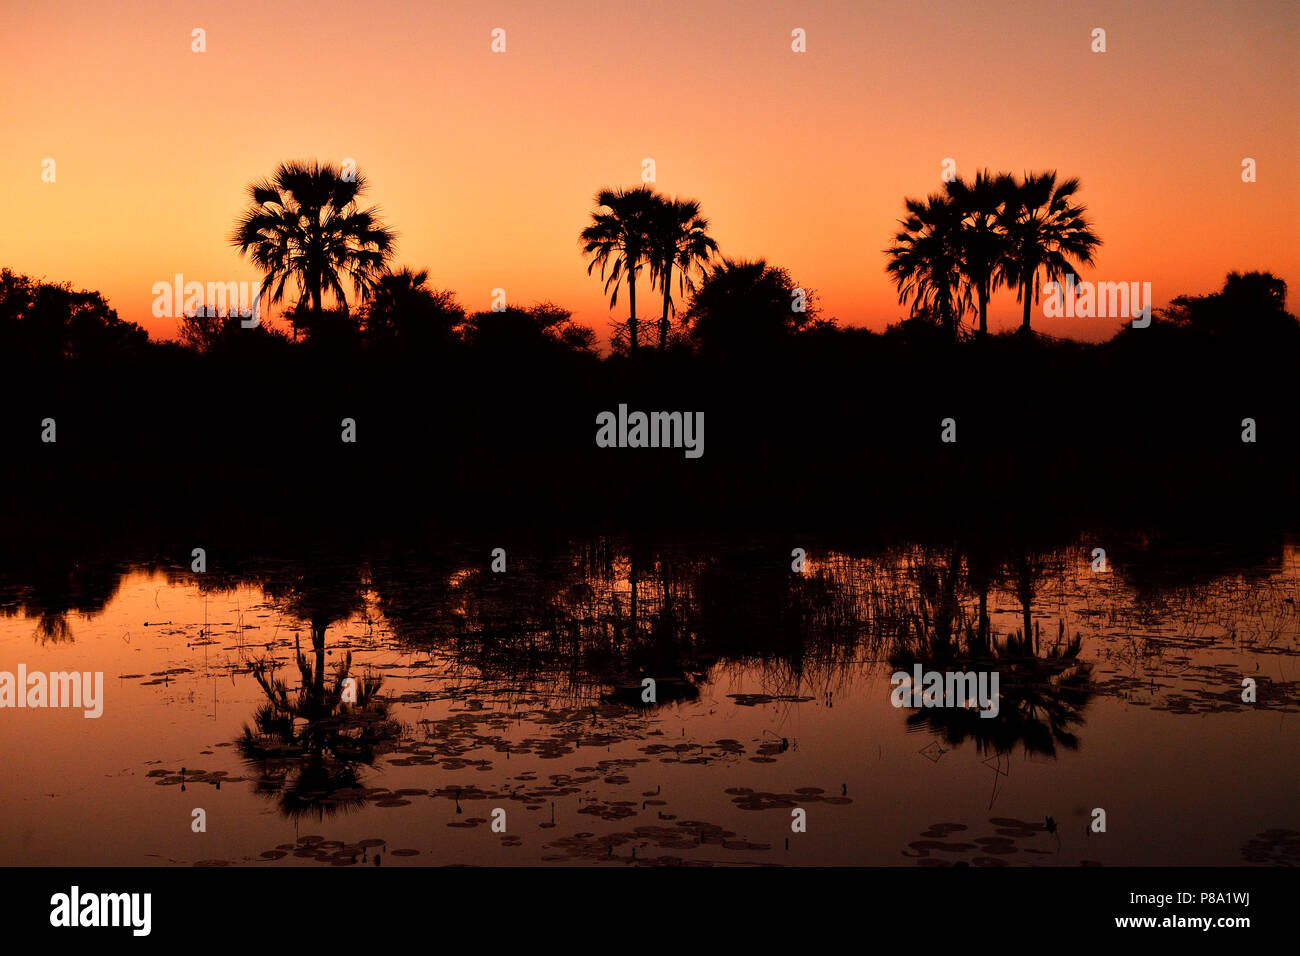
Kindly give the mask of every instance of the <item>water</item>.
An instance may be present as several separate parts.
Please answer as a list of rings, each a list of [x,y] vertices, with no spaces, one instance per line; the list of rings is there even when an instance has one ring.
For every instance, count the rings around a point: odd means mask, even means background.
[[[506,573],[490,572],[489,546],[446,543],[210,556],[207,573],[191,573],[187,560],[67,554],[55,546],[0,578],[0,671],[103,671],[106,701],[99,720],[72,709],[1,709],[0,864],[133,865],[193,864],[328,865],[617,865],[1296,865],[1299,861],[1300,547],[1290,538],[1238,549],[1111,536],[1107,570],[1093,571],[1093,535],[1047,547],[807,544],[807,569],[794,574],[787,540],[635,542],[605,536],[510,548]],[[892,707],[890,675],[917,662],[936,669],[997,669],[1002,709],[993,720],[969,711]],[[359,704],[339,707],[335,686],[343,664],[360,686]],[[656,703],[642,704],[642,678],[656,678]],[[1257,702],[1242,702],[1242,678],[1257,681]],[[1105,810],[1105,833],[1090,830],[1096,808]],[[207,832],[194,832],[195,808],[205,811]]]

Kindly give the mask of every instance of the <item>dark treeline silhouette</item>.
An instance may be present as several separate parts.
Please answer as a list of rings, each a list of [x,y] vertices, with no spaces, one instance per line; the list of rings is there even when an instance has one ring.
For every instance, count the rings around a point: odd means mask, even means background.
[[[0,280],[0,435],[11,465],[0,476],[12,507],[209,507],[215,502],[265,510],[309,505],[400,516],[418,508],[476,518],[674,522],[827,519],[876,523],[906,512],[938,521],[1099,509],[1108,519],[1160,509],[1223,512],[1249,506],[1292,520],[1300,434],[1292,392],[1300,355],[1300,323],[1285,310],[1286,283],[1267,273],[1231,273],[1217,294],[1177,297],[1143,329],[1111,318],[1116,335],[1098,345],[1050,338],[1028,328],[1042,286],[1088,264],[1099,242],[1077,201],[1078,180],[981,173],[923,201],[913,200],[886,263],[911,314],[879,334],[822,317],[815,293],[776,264],[722,255],[696,200],[664,198],[649,187],[601,190],[579,248],[629,315],[612,330],[612,355],[597,354],[594,334],[556,303],[506,304],[472,313],[423,271],[394,265],[395,235],[362,200],[367,182],[327,164],[286,163],[268,181],[254,183],[230,241],[264,272],[263,300],[288,304],[278,325],[186,301],[177,341],[155,342],[97,295],[3,271]],[[688,460],[680,449],[596,447],[596,416],[623,404],[631,410],[705,413],[704,455]],[[1018,333],[987,334],[988,301],[1003,286],[1016,290],[1026,315]],[[648,298],[657,304],[649,333],[636,310]],[[342,441],[345,418],[354,422],[355,442]]]
[[[9,365],[65,359],[75,361],[118,360],[140,356],[151,346],[144,329],[134,323],[122,321],[99,292],[75,291],[70,285],[45,282],[4,269],[0,274],[0,354]]]
[[[301,340],[202,316],[185,323],[186,346],[128,338],[120,350],[86,355],[83,331],[67,323],[44,355],[8,350],[0,361],[0,431],[10,466],[2,472],[12,506],[207,506],[215,500],[272,508],[326,494],[332,507],[378,509],[416,502],[432,511],[525,515],[582,513],[585,519],[692,523],[701,518],[797,517],[822,509],[838,519],[887,517],[911,506],[918,516],[1100,507],[1115,499],[1131,510],[1292,506],[1300,433],[1292,391],[1300,346],[1295,320],[1275,303],[1280,281],[1265,275],[1232,276],[1219,294],[1179,298],[1146,329],[1127,329],[1101,345],[993,335],[982,346],[951,343],[914,320],[880,334],[825,325],[798,330],[778,304],[789,279],[768,265],[723,262],[712,270],[741,291],[714,304],[706,282],[688,311],[707,333],[699,347],[600,359],[565,311],[550,304],[465,315],[447,294],[424,293],[415,276],[380,280],[396,300],[413,292],[420,306],[391,310],[386,291],[374,299],[375,324],[325,340],[320,322]],[[679,449],[596,448],[596,416],[620,406],[705,413],[705,455],[689,461]],[[956,443],[941,443],[941,421],[955,419]],[[340,441],[344,418],[356,421],[356,444]],[[408,336],[401,327],[413,313],[430,319]],[[1244,419],[1256,422],[1257,442],[1242,442]],[[55,444],[41,441],[47,419],[57,428]],[[18,310],[20,325],[41,314]]]

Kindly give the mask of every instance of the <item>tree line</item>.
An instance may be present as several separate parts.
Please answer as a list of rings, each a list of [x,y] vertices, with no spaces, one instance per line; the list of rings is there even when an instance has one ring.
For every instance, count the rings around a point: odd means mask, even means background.
[[[284,351],[299,339],[332,352],[415,355],[458,345],[525,353],[595,353],[595,330],[573,323],[570,311],[550,302],[469,312],[451,291],[430,286],[428,271],[393,267],[397,236],[374,207],[361,204],[369,183],[363,174],[327,163],[291,161],[248,186],[248,202],[230,237],[231,244],[263,274],[259,296],[272,306],[287,301],[287,331],[262,323],[253,328],[211,306],[187,309],[178,326],[178,347],[199,353]],[[664,196],[647,184],[633,188],[602,188],[578,241],[589,275],[599,274],[613,310],[624,293],[629,315],[611,326],[611,351],[633,356],[647,347],[731,354],[759,349],[816,331],[857,340],[874,334],[840,327],[820,314],[816,293],[765,261],[723,257],[698,200]],[[980,170],[970,181],[958,177],[924,199],[909,198],[884,266],[911,317],[885,330],[885,338],[931,343],[988,338],[988,301],[1001,288],[1013,289],[1022,307],[1021,337],[1035,338],[1030,316],[1044,282],[1059,281],[1090,264],[1101,242],[1077,197],[1078,178],[1059,179],[1055,171],[1016,176]],[[153,345],[140,325],[120,319],[102,295],[4,271],[0,275],[0,350],[12,358],[91,358],[138,353]],[[1232,273],[1221,291],[1210,296],[1176,298],[1160,315],[1166,329],[1216,332],[1263,328],[1294,339],[1295,319],[1285,312],[1286,283],[1267,273]],[[657,326],[647,334],[637,294],[657,296]]]

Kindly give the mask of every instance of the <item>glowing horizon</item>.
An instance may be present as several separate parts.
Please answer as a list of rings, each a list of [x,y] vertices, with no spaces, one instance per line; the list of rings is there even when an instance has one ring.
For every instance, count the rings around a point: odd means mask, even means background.
[[[1300,282],[1300,246],[1293,240],[1300,198],[1293,174],[1300,132],[1295,101],[1300,14],[1294,4],[1193,2],[1155,11],[1106,2],[1027,15],[1015,4],[914,3],[901,10],[872,10],[839,0],[805,11],[762,0],[743,9],[713,1],[612,7],[590,1],[551,11],[509,0],[482,11],[467,3],[436,11],[407,1],[364,10],[333,0],[314,5],[234,0],[221,8],[187,10],[149,1],[123,9],[70,1],[2,11],[7,135],[0,160],[10,199],[0,267],[102,292],[119,314],[161,339],[174,335],[177,320],[152,316],[153,284],[178,274],[205,283],[261,279],[227,242],[250,183],[288,159],[354,160],[371,183],[367,195],[399,235],[394,268],[428,269],[433,287],[452,289],[471,312],[490,307],[493,288],[505,288],[511,305],[553,300],[606,340],[610,321],[625,317],[624,294],[612,311],[599,279],[587,275],[577,238],[600,187],[639,184],[643,158],[654,158],[659,192],[699,199],[724,256],[767,259],[816,292],[825,316],[878,330],[908,314],[885,273],[885,253],[907,198],[940,190],[942,161],[950,156],[964,178],[985,167],[1016,173],[1051,169],[1082,180],[1080,196],[1104,244],[1081,280],[1150,283],[1157,308],[1176,295],[1214,292],[1229,271],[1269,270],[1294,286]],[[1118,320],[1046,318],[1038,306],[1035,329],[1094,341],[1114,334]],[[1003,289],[990,304],[990,326],[997,332],[1020,322],[1013,293]],[[644,276],[637,291],[641,315],[655,318],[659,308]],[[506,29],[506,53],[491,52],[491,30]],[[1106,29],[1106,53],[1090,51],[1094,27]],[[807,31],[807,53],[790,50],[794,28]],[[190,52],[194,28],[206,30],[206,53]],[[1258,182],[1241,181],[1246,156],[1257,163]],[[46,157],[56,160],[56,182],[40,178]]]

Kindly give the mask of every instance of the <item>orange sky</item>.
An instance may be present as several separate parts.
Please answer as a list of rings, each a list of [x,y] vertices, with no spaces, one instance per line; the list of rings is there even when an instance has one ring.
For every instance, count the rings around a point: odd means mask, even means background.
[[[638,184],[643,157],[656,159],[658,189],[700,199],[724,253],[782,264],[842,322],[880,328],[902,316],[883,258],[904,198],[938,189],[945,156],[966,176],[983,165],[1017,172],[1053,168],[1077,177],[1104,245],[1087,279],[1151,282],[1157,306],[1179,293],[1212,291],[1230,269],[1268,269],[1300,288],[1298,153],[1300,8],[1294,1],[1154,3],[1132,11],[1129,3],[831,2],[472,2],[85,2],[0,5],[4,116],[0,160],[5,201],[0,266],[102,291],[122,315],[167,338],[176,322],[151,317],[152,285],[178,273],[202,282],[259,278],[226,243],[249,180],[266,176],[284,158],[356,159],[399,242],[397,263],[430,270],[432,285],[456,289],[467,308],[488,308],[496,286],[514,303],[555,300],[604,336],[611,313],[598,280],[587,277],[576,239],[598,186]],[[1085,338],[1106,338],[1118,324],[1110,319],[1044,319],[1039,310],[1035,328]],[[1004,292],[992,304],[995,329],[1018,321],[1014,297]],[[489,52],[493,27],[507,29],[507,53]],[[1258,161],[1258,183],[1241,182],[1242,157]],[[1107,53],[1090,52],[1092,28],[1107,29]],[[790,33],[806,29],[808,53],[791,53]],[[191,53],[191,30],[206,29],[207,53]],[[57,182],[40,181],[45,157],[57,161]]]

